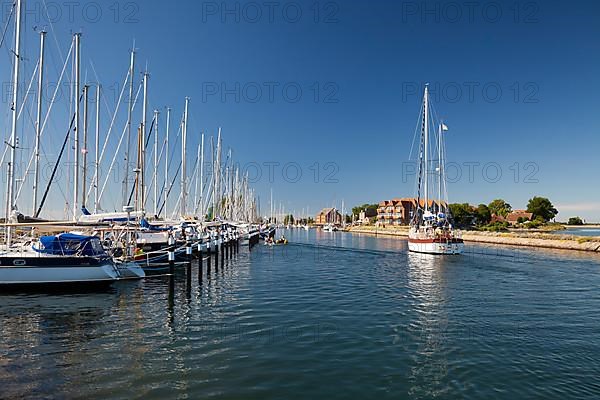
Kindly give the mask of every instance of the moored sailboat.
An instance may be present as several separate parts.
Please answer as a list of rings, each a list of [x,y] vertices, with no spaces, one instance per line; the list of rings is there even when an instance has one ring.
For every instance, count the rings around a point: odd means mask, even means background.
[[[432,122],[430,109],[428,87],[426,86],[423,98],[419,152],[419,171],[417,179],[417,192],[416,211],[412,217],[410,224],[408,243],[409,251],[420,253],[437,254],[461,254],[464,249],[464,242],[452,225],[450,211],[447,199],[444,156],[445,156],[443,136],[448,127],[441,122],[432,125],[438,128],[436,144],[432,145],[430,134]],[[435,153],[437,157],[431,157]]]

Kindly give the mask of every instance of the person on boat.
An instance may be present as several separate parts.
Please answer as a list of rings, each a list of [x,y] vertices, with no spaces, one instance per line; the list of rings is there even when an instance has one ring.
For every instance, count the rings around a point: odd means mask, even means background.
[[[277,239],[276,244],[287,244],[288,242],[284,235],[282,235],[282,236],[278,241]]]

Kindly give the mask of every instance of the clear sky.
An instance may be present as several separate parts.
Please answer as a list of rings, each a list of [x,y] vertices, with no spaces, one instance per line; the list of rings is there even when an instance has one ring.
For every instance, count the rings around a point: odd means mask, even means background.
[[[191,97],[190,158],[195,154],[200,132],[215,134],[219,126],[223,129],[224,145],[233,149],[234,157],[254,179],[265,214],[271,187],[276,201],[291,212],[309,208],[312,214],[322,207],[360,204],[413,195],[414,182],[409,157],[424,82],[430,82],[434,107],[450,128],[447,137],[451,202],[485,203],[503,197],[516,208],[525,208],[528,198],[537,195],[548,196],[560,211],[560,220],[576,215],[600,222],[600,120],[597,115],[600,109],[600,3],[593,1],[454,2],[436,1],[305,1],[289,2],[183,1],[57,2],[27,1],[22,82],[26,89],[37,61],[38,37],[33,27],[49,29],[47,79],[56,83],[74,31],[82,31],[84,75],[89,82],[102,81],[106,95],[101,125],[106,132],[128,65],[133,40],[138,51],[136,81],[147,64],[150,74],[150,108],[161,110],[161,129],[164,134],[164,107],[173,107],[173,125],[181,116],[185,96]],[[43,148],[49,160],[55,160],[68,126],[68,88],[49,121]],[[10,50],[14,48],[10,25],[1,53],[0,74],[4,83],[0,126],[9,137]],[[21,133],[23,142],[20,157],[28,160],[32,145],[32,122],[36,105],[28,101]],[[64,176],[59,187],[53,188],[48,213],[60,213],[70,189]],[[103,202],[106,208],[119,208],[120,186],[114,182]],[[120,112],[108,152],[115,150],[125,116]],[[30,189],[26,187],[19,206],[29,212]],[[2,0],[2,23],[7,24],[11,2]]]

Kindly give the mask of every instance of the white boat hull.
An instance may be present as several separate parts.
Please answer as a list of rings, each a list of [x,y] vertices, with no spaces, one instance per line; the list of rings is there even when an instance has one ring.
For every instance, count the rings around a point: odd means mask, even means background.
[[[142,267],[138,263],[134,262],[127,262],[123,263],[116,263],[119,274],[119,279],[140,279],[145,277],[146,275]]]
[[[92,283],[111,282],[119,279],[119,274],[111,262],[94,266],[9,266],[4,266],[0,267],[0,285],[25,285],[48,284]]]
[[[461,254],[464,250],[464,243],[460,242],[450,242],[446,243],[444,242],[422,241],[412,241],[409,239],[408,245],[409,251],[419,253],[431,254],[450,255]]]

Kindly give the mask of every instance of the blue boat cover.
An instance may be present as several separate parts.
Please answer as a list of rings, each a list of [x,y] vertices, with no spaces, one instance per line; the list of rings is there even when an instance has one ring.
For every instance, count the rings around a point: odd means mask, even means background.
[[[39,239],[43,247],[40,249],[33,247],[35,251],[46,254],[59,255],[70,255],[93,256],[107,255],[98,237],[92,236],[86,236],[68,233],[64,233],[53,236],[43,236]]]
[[[155,225],[151,225],[145,218],[142,218],[140,224],[141,227],[153,231],[168,231],[171,229],[168,227],[160,227]]]

